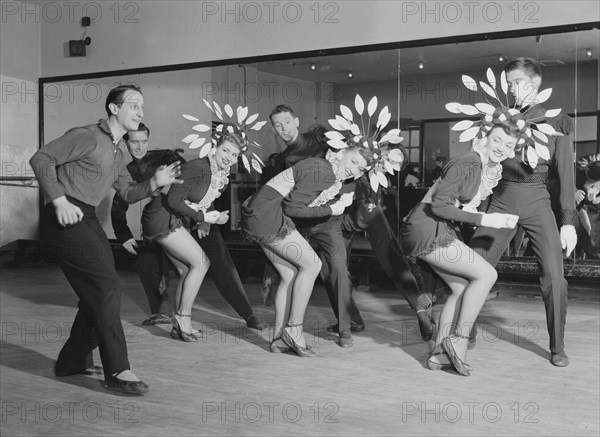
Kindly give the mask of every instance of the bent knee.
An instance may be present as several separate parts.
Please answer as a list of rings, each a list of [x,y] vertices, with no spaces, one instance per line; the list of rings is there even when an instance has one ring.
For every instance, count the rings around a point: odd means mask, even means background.
[[[316,258],[308,260],[304,262],[299,266],[298,270],[310,273],[311,275],[318,276],[322,268],[322,261],[318,258],[316,256]]]
[[[489,265],[485,268],[481,269],[479,274],[480,278],[493,285],[497,280],[498,278],[498,274],[496,269],[490,265]]]
[[[206,260],[204,260],[198,259],[200,260],[195,260],[190,266],[190,270],[201,271],[205,272],[209,270],[210,265],[210,261]]]

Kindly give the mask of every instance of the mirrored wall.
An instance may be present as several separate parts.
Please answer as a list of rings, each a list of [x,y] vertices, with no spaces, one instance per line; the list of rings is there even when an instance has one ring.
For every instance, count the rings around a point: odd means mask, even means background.
[[[134,82],[142,87],[145,100],[144,122],[151,129],[150,148],[182,148],[189,159],[197,157],[197,151],[189,150],[181,140],[191,132],[192,123],[183,118],[181,114],[191,114],[204,121],[215,121],[201,99],[233,106],[248,106],[250,113],[260,113],[259,120],[266,120],[274,107],[280,104],[290,105],[300,120],[300,131],[306,131],[318,124],[328,127],[327,120],[333,117],[341,103],[352,107],[355,94],[360,94],[365,100],[377,95],[380,109],[386,104],[393,115],[389,127],[400,127],[408,155],[408,164],[402,172],[394,176],[385,198],[386,213],[394,228],[398,230],[402,218],[423,195],[436,176],[438,167],[452,157],[469,150],[470,145],[459,142],[456,134],[449,129],[458,119],[444,108],[451,101],[472,102],[474,98],[462,84],[460,75],[467,74],[478,80],[484,79],[486,68],[491,67],[498,75],[507,61],[518,56],[534,57],[543,65],[543,88],[553,88],[548,107],[559,108],[573,118],[575,128],[573,136],[576,158],[599,152],[598,139],[599,80],[598,63],[600,34],[598,29],[580,31],[434,45],[396,49],[374,50],[345,54],[283,59],[262,62],[156,72],[82,80],[74,79],[44,82],[43,137],[45,143],[59,136],[72,126],[89,123],[104,117],[103,103],[109,89],[117,84]],[[220,200],[231,213],[231,224],[226,233],[228,240],[240,239],[240,203],[256,189],[258,177],[246,175],[241,165],[233,176],[229,192]],[[254,138],[262,147],[259,153],[263,159],[286,148],[267,124]],[[137,205],[129,211],[134,236],[140,237],[139,222],[142,205]],[[110,197],[100,207],[109,238],[113,235],[109,220]],[[598,211],[592,208],[593,239],[598,243]]]

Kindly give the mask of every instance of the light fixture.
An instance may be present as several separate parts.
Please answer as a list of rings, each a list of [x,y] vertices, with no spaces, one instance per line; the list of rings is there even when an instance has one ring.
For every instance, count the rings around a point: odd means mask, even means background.
[[[424,63],[421,61],[419,61],[418,66],[419,69],[422,70],[424,69]]]
[[[591,49],[587,49],[586,52],[587,57],[592,57],[593,54]]]
[[[349,79],[350,78],[353,78],[353,74],[352,71],[349,71],[347,75]]]
[[[503,55],[499,55],[498,57],[498,61],[499,63],[503,63],[507,60],[506,59]]]
[[[315,63],[311,63],[310,68],[313,72],[314,71],[316,70],[316,65]]]

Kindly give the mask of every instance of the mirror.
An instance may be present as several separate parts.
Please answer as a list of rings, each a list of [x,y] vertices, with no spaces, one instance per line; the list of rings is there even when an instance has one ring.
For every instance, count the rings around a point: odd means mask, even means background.
[[[387,104],[392,115],[391,127],[400,127],[408,157],[407,167],[390,180],[390,188],[385,198],[386,215],[397,231],[403,218],[440,173],[440,166],[450,158],[469,150],[469,144],[460,143],[450,128],[458,118],[444,109],[444,105],[451,101],[467,102],[473,98],[462,84],[460,75],[467,74],[478,80],[484,79],[486,68],[491,67],[498,75],[508,59],[520,56],[532,57],[542,62],[544,75],[542,88],[554,88],[548,107],[559,107],[573,118],[575,155],[578,159],[600,151],[598,144],[598,61],[600,35],[598,29],[581,31],[412,47],[269,61],[251,64],[196,68],[95,79],[44,83],[44,141],[48,142],[74,126],[88,124],[106,116],[102,106],[108,90],[116,84],[134,82],[142,87],[145,100],[145,122],[151,130],[150,148],[183,148],[187,159],[197,157],[197,151],[191,150],[180,140],[190,133],[192,125],[181,114],[188,113],[208,122],[212,115],[202,103],[202,98],[224,104],[248,106],[250,113],[260,113],[260,120],[267,120],[272,109],[279,104],[291,105],[300,120],[300,133],[318,123],[329,129],[327,121],[337,113],[341,103],[353,108],[354,97],[358,92],[365,100],[377,95],[380,109]],[[232,172],[230,188],[219,200],[222,208],[231,210],[230,226],[221,228],[227,241],[241,240],[240,221],[241,202],[255,191],[259,179],[256,175],[248,176],[239,165],[237,171]],[[276,135],[268,122],[255,139],[263,146],[258,154],[264,159],[286,147]],[[587,208],[591,224],[590,237],[598,248],[598,206]],[[130,222],[135,238],[140,238],[139,219],[143,205],[130,207]],[[113,235],[108,216],[111,201],[108,197],[99,210],[109,238]],[[525,255],[525,241],[506,255]]]

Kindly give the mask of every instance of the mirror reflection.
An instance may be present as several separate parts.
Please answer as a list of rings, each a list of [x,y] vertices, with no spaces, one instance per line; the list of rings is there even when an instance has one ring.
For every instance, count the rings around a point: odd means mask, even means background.
[[[470,150],[470,143],[462,143],[451,127],[461,118],[445,110],[445,104],[452,101],[473,102],[475,97],[468,92],[461,82],[463,73],[482,81],[489,66],[498,76],[508,60],[521,56],[537,59],[543,67],[543,88],[553,88],[548,107],[559,108],[573,119],[573,139],[576,167],[578,211],[580,223],[579,240],[576,256],[582,258],[597,258],[600,224],[595,165],[599,158],[598,131],[598,61],[600,33],[595,29],[587,31],[387,50],[307,58],[294,58],[253,64],[224,66],[45,84],[44,119],[44,137],[46,142],[63,134],[70,126],[87,123],[90,119],[102,117],[97,104],[111,87],[120,83],[136,83],[142,87],[146,103],[144,121],[150,129],[149,149],[181,148],[186,158],[195,158],[198,151],[190,150],[181,140],[190,133],[190,123],[182,117],[185,112],[207,122],[218,122],[202,103],[202,99],[237,106],[247,106],[251,114],[257,113],[268,123],[258,134],[256,140],[262,147],[260,154],[263,160],[286,149],[287,145],[271,126],[269,115],[277,105],[285,104],[291,107],[299,121],[299,133],[316,132],[321,125],[329,130],[328,120],[338,112],[340,103],[352,108],[354,96],[359,93],[366,101],[376,95],[379,99],[379,109],[387,105],[393,117],[387,129],[400,128],[407,157],[406,167],[391,178],[383,201],[387,217],[397,233],[402,219],[440,175],[442,166],[451,158]],[[232,174],[230,188],[219,200],[231,213],[231,224],[223,236],[230,241],[241,239],[241,202],[255,191],[261,178],[255,174],[250,176],[239,166]],[[506,255],[513,256],[528,255],[526,235],[519,233]],[[132,218],[141,215],[143,203],[130,207],[132,230],[136,238],[140,237],[139,221]],[[110,201],[108,197],[99,212],[101,218],[109,215]],[[70,91],[69,106],[63,100],[52,96]],[[113,234],[109,223],[105,228],[110,238]]]

